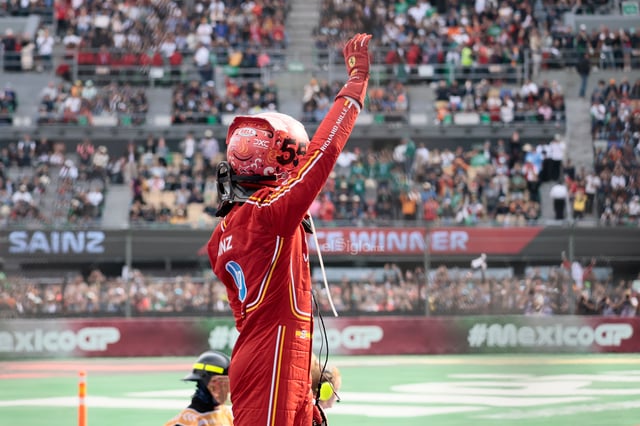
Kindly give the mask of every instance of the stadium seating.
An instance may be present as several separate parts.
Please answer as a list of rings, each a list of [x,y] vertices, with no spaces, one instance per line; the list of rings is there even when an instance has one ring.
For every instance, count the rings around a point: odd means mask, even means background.
[[[218,125],[227,122],[231,116],[242,114],[252,114],[265,111],[278,109],[278,98],[277,89],[273,83],[264,84],[260,82],[244,79],[226,78],[224,89],[221,94],[212,81],[205,83],[195,80],[185,84],[177,84],[173,89],[172,118],[173,124],[197,124]]]
[[[85,126],[122,126],[143,125],[146,120],[146,113],[149,107],[144,90],[132,87],[128,84],[111,83],[102,87],[95,87],[93,80],[76,80],[73,85],[61,83],[57,85],[52,81],[43,90],[37,120],[39,125],[66,124]]]
[[[588,53],[593,65],[603,69],[637,69],[640,65],[639,36],[634,28],[624,28],[619,31],[612,31],[605,25],[594,25],[590,28],[584,23],[575,28],[567,25],[561,19],[565,12],[580,13],[592,15],[602,13],[603,17],[610,12],[608,8],[573,2],[545,2],[543,13],[538,13],[530,2],[485,2],[472,7],[466,2],[450,5],[431,3],[425,0],[390,3],[380,0],[369,2],[365,7],[359,2],[346,3],[334,0],[322,0],[320,21],[314,32],[318,62],[322,64],[339,59],[340,42],[345,32],[371,32],[378,43],[372,63],[383,65],[379,70],[386,78],[395,77],[410,83],[437,80],[453,75],[476,82],[482,79],[504,79],[514,71],[529,72],[536,79],[542,70],[575,66],[581,54]],[[532,60],[525,63],[525,49],[532,51]]]
[[[619,84],[613,79],[599,81],[591,96],[592,106],[590,110],[594,143],[594,175],[589,177],[589,185],[596,187],[595,203],[597,207],[596,215],[600,218],[601,223],[606,225],[621,224],[638,224],[640,192],[638,185],[639,172],[640,112],[640,80],[632,84],[626,77]],[[585,177],[577,179],[575,192],[586,186]]]

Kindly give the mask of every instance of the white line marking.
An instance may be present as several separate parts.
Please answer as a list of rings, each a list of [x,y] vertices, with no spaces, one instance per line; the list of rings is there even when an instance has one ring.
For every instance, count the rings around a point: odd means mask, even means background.
[[[530,407],[549,404],[556,404],[584,402],[594,399],[587,397],[515,397],[503,396],[505,397],[478,394],[472,395],[465,395],[461,393],[451,392],[447,392],[428,394],[394,393],[362,393],[340,392],[341,401],[348,403],[354,402],[358,403],[417,404],[443,404],[476,405],[498,407]]]
[[[94,396],[95,397],[87,396],[86,403],[89,408],[93,407],[98,408],[118,408],[141,409],[155,409],[180,410],[186,407],[189,401],[184,399],[152,399],[130,398],[118,398]],[[25,399],[0,401],[0,407],[30,406],[45,407],[78,407],[78,397],[59,397],[57,398]]]
[[[187,398],[184,400],[188,400],[194,392],[194,390],[190,388],[186,389],[181,389],[158,391],[132,392],[129,392],[124,395],[137,398]]]
[[[482,411],[486,409],[482,407],[458,406],[421,407],[419,406],[396,405],[392,406],[360,404],[343,404],[342,402],[333,406],[328,414],[330,418],[336,415],[353,415],[382,418],[403,418],[438,415],[456,413]]]
[[[491,414],[478,416],[478,417],[492,419],[507,419],[512,420],[562,416],[590,413],[596,413],[606,411],[632,409],[640,408],[640,399],[633,401],[617,402],[597,404],[588,404],[568,406],[526,411],[514,411],[506,413]]]

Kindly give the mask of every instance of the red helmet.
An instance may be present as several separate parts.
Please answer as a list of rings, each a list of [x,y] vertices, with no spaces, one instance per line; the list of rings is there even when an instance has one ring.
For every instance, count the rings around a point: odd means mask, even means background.
[[[305,155],[309,141],[309,136],[301,123],[288,115],[275,112],[268,112],[250,116],[239,116],[235,117],[228,129],[227,140],[227,159],[235,175],[246,177],[256,177],[255,182],[260,182],[260,177],[268,177],[264,182],[270,181],[279,184],[288,178],[291,171],[297,167],[301,159]]]

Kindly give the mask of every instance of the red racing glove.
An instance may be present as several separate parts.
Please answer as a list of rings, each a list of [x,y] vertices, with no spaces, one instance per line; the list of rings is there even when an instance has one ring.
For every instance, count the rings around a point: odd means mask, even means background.
[[[343,53],[348,75],[348,80],[336,97],[336,99],[340,97],[349,97],[358,102],[361,108],[363,107],[369,78],[369,52],[368,48],[369,42],[372,36],[368,34],[357,34],[347,42],[343,49]]]

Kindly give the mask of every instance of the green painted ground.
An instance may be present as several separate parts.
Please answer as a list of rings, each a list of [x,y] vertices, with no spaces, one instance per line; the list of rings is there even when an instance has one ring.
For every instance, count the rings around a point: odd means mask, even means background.
[[[340,367],[343,375],[342,402],[327,412],[330,426],[362,424],[369,426],[470,426],[508,425],[529,426],[640,426],[640,355],[600,355],[582,356],[560,355],[556,356],[446,356],[412,357],[332,357],[331,362]],[[136,367],[127,371],[92,371],[93,365],[102,361],[113,364],[114,360],[78,360],[77,369],[88,368],[89,426],[111,426],[117,424],[144,426],[161,425],[186,405],[192,390],[191,385],[180,381],[182,365],[189,365],[191,359],[174,359],[180,366],[168,372],[155,372],[152,364],[170,359],[131,360],[144,363],[146,371],[137,373]],[[16,363],[0,363],[0,398],[0,425],[55,426],[77,425],[77,376],[68,361],[58,370],[40,366],[31,371],[19,371],[35,376],[31,378],[5,378],[16,372]],[[56,373],[61,377],[45,377]]]

